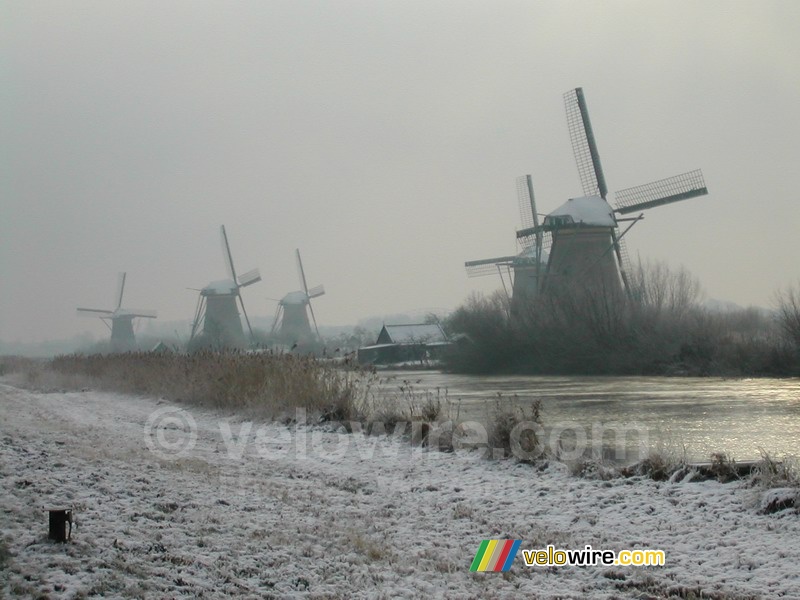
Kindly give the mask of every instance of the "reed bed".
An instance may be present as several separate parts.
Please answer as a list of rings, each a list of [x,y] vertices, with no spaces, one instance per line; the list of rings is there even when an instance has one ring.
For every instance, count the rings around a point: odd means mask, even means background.
[[[251,412],[271,418],[279,418],[298,408],[306,409],[309,415],[332,420],[362,420],[368,412],[370,371],[354,368],[344,368],[309,357],[286,354],[226,352],[201,352],[190,354],[132,352],[123,354],[69,355],[55,357],[48,366],[49,370],[68,378],[80,377],[89,387],[117,392],[155,396],[202,406]]]

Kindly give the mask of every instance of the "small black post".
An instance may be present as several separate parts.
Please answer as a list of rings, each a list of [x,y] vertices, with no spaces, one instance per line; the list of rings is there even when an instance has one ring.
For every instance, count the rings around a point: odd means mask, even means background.
[[[65,543],[71,538],[72,520],[72,509],[55,509],[49,511],[49,531],[48,538],[57,542]]]

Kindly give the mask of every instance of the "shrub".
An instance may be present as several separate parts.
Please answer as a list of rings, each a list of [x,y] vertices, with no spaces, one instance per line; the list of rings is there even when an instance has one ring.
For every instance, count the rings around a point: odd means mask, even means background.
[[[538,438],[535,430],[541,428],[540,401],[536,400],[528,404],[520,404],[516,398],[506,401],[498,396],[495,412],[489,424],[488,434],[489,454],[490,458],[499,458],[513,456],[523,461],[531,461],[541,457],[543,450],[543,441]]]
[[[472,296],[445,322],[445,328],[461,339],[444,358],[445,369],[455,372],[478,373],[574,374],[665,375],[782,376],[800,372],[800,289],[791,288],[777,295],[778,319],[760,309],[710,310],[697,304],[701,295],[699,282],[685,269],[671,269],[662,263],[639,263],[628,276],[628,294],[603,287],[603,282],[585,279],[552,284],[543,293],[525,302],[510,303],[501,293],[487,298]]]
[[[800,469],[796,460],[791,459],[787,457],[780,461],[773,459],[767,451],[761,450],[761,459],[755,466],[752,471],[750,480],[752,485],[767,489],[790,487],[800,488]]]

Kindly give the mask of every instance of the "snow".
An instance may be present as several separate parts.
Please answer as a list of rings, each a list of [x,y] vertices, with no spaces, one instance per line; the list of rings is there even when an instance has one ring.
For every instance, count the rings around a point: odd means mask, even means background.
[[[535,265],[536,253],[537,249],[535,243],[526,248],[516,257],[515,261],[528,261],[533,260]],[[549,257],[549,253],[545,251],[541,251],[541,263],[546,265],[548,261]]]
[[[800,517],[794,508],[763,515],[762,506],[790,491],[762,493],[741,483],[683,482],[661,483],[639,477],[606,481],[575,478],[559,462],[533,466],[509,460],[489,461],[472,452],[441,453],[412,446],[403,437],[351,435],[311,426],[289,427],[152,399],[89,391],[78,393],[34,393],[0,383],[0,511],[3,542],[10,554],[0,577],[0,596],[203,598],[241,597],[370,598],[564,598],[773,597],[800,598]],[[522,549],[555,547],[609,549],[648,548],[666,551],[666,566],[647,568],[615,567],[526,568],[519,554],[508,574],[469,573],[469,566],[482,539],[522,539]],[[77,523],[69,544],[47,542],[47,508],[73,506]]]
[[[574,223],[582,223],[589,226],[616,227],[616,222],[613,214],[613,210],[608,203],[599,196],[590,196],[570,199],[565,203],[547,215],[545,219],[545,224],[554,217],[567,216],[571,218]]]
[[[433,322],[433,324],[414,324],[392,325],[385,325],[384,327],[392,342],[397,344],[408,343],[435,342],[446,341],[446,337],[440,325]]]
[[[308,303],[308,297],[305,292],[301,291],[295,291],[286,294],[281,300],[280,303],[283,305],[304,305]]]
[[[776,512],[787,507],[796,507],[800,508],[800,490],[793,488],[776,488],[767,491],[761,498],[761,504],[760,508],[762,512]]]
[[[114,318],[135,317],[152,318],[156,318],[157,314],[155,310],[149,309],[119,309],[114,312]]]
[[[238,287],[235,281],[231,279],[225,279],[211,282],[203,288],[202,293],[205,295],[215,294],[213,295],[223,295],[236,294]]]

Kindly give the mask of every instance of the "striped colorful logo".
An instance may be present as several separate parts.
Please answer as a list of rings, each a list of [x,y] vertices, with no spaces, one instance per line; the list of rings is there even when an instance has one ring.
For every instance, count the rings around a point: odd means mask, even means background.
[[[509,570],[520,547],[521,540],[483,540],[470,567],[470,571],[489,572],[505,572]]]

